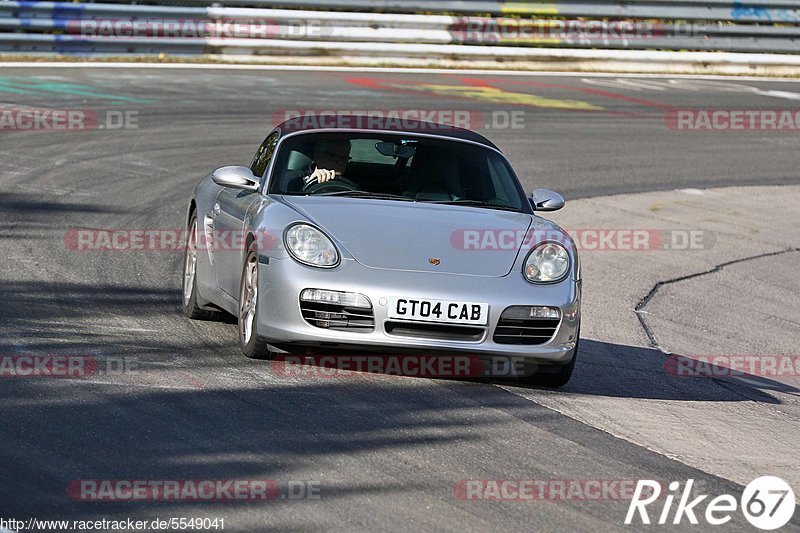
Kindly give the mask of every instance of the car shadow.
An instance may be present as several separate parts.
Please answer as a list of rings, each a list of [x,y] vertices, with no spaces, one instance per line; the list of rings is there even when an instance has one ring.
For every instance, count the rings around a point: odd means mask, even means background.
[[[578,360],[572,377],[568,384],[556,390],[560,393],[613,397],[679,401],[756,401],[775,404],[782,402],[769,392],[798,394],[800,389],[793,383],[736,371],[713,364],[689,365],[690,360],[681,356],[665,354],[657,349],[637,347],[582,338],[580,344]],[[357,367],[366,369],[371,361],[375,363],[368,373],[388,378],[401,377],[404,359],[410,358],[414,361],[408,367],[412,373],[435,379],[450,379],[529,388],[547,388],[518,380],[506,357],[479,356],[466,352],[437,354],[429,352],[407,350],[397,354],[329,350],[319,354],[315,352],[302,355],[280,355],[273,364],[286,374],[311,377],[317,375],[342,380],[356,373],[346,370]],[[423,361],[438,357],[450,358],[450,365],[430,365],[434,370],[425,375]],[[455,361],[460,358],[462,362],[461,371]]]
[[[775,404],[783,403],[769,392],[800,394],[798,383],[777,380],[770,377],[753,375],[743,372],[732,372],[727,368],[711,364],[698,368],[696,372],[682,372],[676,365],[676,355],[668,355],[656,349],[630,346],[588,339],[581,339],[579,356],[573,376],[567,385],[558,390],[566,394],[577,394],[616,397],[684,401],[756,401]]]

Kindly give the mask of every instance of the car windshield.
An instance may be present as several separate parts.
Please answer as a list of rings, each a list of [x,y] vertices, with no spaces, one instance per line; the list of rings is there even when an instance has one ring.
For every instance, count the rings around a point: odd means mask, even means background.
[[[519,211],[526,201],[523,191],[504,157],[492,149],[468,142],[412,135],[375,133],[307,133],[288,138],[282,145],[276,161],[269,190],[270,194],[330,196],[439,203]]]

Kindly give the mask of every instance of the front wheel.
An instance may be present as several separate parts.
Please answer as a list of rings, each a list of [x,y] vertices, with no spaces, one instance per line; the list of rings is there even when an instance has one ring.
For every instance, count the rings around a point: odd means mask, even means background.
[[[572,358],[570,362],[564,365],[559,366],[554,372],[552,369],[541,371],[519,378],[521,382],[528,384],[552,388],[558,388],[567,384],[572,376],[578,355],[579,335],[579,331],[573,351]]]
[[[275,354],[269,350],[269,346],[265,340],[259,337],[257,329],[258,321],[258,255],[256,245],[254,242],[249,248],[245,260],[242,275],[239,294],[239,306],[238,321],[239,343],[243,352],[248,358],[257,359],[272,359]]]

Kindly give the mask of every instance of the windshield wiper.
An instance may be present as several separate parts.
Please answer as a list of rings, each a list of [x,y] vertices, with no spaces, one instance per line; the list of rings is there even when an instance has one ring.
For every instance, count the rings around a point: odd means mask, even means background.
[[[409,201],[417,201],[406,196],[390,194],[391,193],[374,193],[366,191],[349,191],[338,191],[313,195],[309,196],[344,196],[371,199],[383,199]]]
[[[519,212],[519,209],[511,206],[496,204],[478,200],[464,199],[459,200],[425,201],[425,203],[441,204],[446,205],[466,205],[486,208],[509,211]]]

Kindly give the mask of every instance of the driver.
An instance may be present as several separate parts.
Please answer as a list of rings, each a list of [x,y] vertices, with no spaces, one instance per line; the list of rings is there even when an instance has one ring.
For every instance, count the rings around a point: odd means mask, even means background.
[[[315,144],[312,161],[306,170],[298,171],[296,176],[289,181],[289,190],[303,190],[316,183],[323,183],[343,176],[345,170],[350,159],[351,143],[347,141],[323,141]]]

